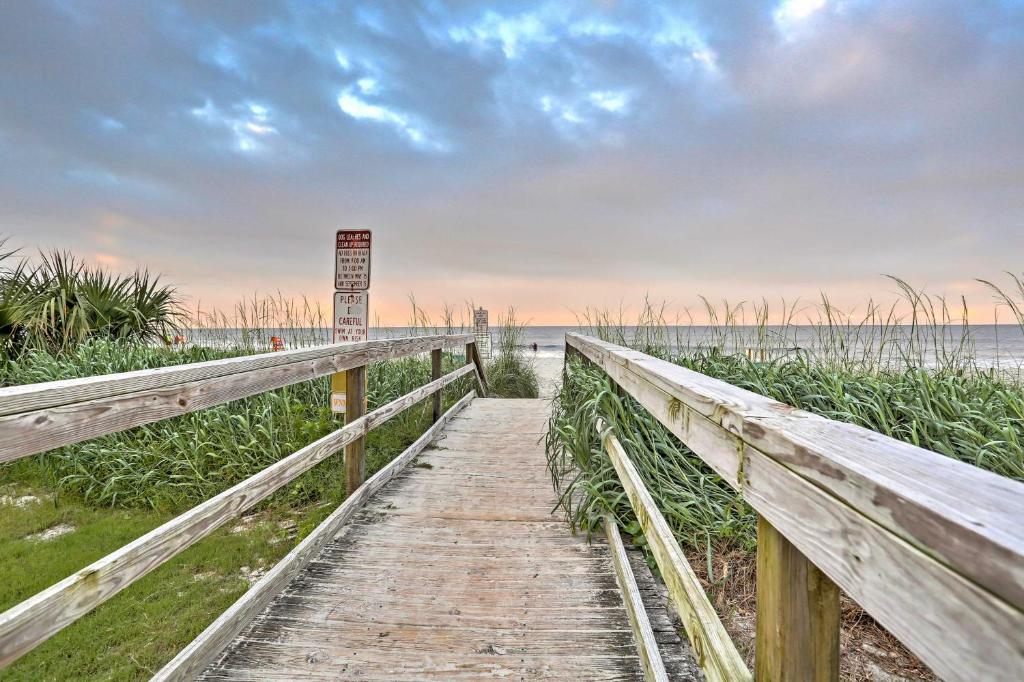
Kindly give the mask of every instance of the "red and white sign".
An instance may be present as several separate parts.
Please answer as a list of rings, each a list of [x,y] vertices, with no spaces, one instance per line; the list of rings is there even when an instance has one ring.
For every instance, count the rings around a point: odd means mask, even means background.
[[[334,295],[333,338],[333,343],[342,343],[366,341],[368,337],[368,292],[362,291],[336,291]]]
[[[368,289],[370,284],[371,238],[371,230],[338,230],[336,234],[336,256],[335,289],[343,291],[364,291]]]

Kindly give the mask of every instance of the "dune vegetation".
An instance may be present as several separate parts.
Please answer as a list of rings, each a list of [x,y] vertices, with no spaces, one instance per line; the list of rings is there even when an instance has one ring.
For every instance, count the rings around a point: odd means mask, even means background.
[[[499,317],[498,322],[497,343],[492,351],[492,357],[486,364],[486,373],[491,394],[495,397],[506,398],[536,398],[539,394],[539,386],[537,374],[530,360],[526,357],[523,337],[525,324],[517,321],[514,308],[509,308],[505,317]]]
[[[15,251],[0,252],[0,351],[4,358],[15,357],[28,350],[45,349],[57,352],[92,338],[100,338],[133,343],[157,342],[167,339],[183,320],[180,300],[173,287],[161,284],[160,278],[143,270],[127,275],[112,274],[101,268],[91,266],[67,252],[56,251],[41,254],[36,261],[19,257]]]
[[[844,316],[826,299],[812,309],[809,325],[797,330],[795,306],[782,306],[781,322],[769,325],[768,305],[706,307],[710,325],[668,323],[662,306],[646,304],[633,325],[606,311],[587,310],[580,318],[583,331],[832,419],[853,423],[1017,480],[1024,480],[1024,389],[1018,364],[995,368],[975,362],[972,330],[962,304],[954,314],[944,300],[931,298],[896,279],[903,292],[904,315],[871,303],[861,317]],[[737,493],[631,397],[624,395],[600,369],[574,358],[567,365],[561,390],[554,403],[547,443],[548,461],[569,522],[590,533],[597,530],[603,513],[610,512],[641,547],[646,543],[594,424],[599,416],[614,431],[699,574],[735,641],[752,653],[753,551],[756,546],[756,515]],[[844,642],[863,637],[893,654],[891,672],[916,677],[930,674],[851,602],[844,601]],[[987,282],[998,301],[1024,329],[1024,280],[1012,276],[1012,286],[1004,289]]]
[[[329,378],[324,377],[0,465],[0,611],[10,607],[340,426],[343,422],[329,410]],[[291,301],[281,296],[251,297],[229,313],[186,311],[174,288],[144,271],[122,276],[91,266],[69,254],[55,251],[30,260],[9,252],[0,256],[0,386],[11,386],[205,361],[272,350],[270,336],[277,335],[291,348],[324,343],[329,326],[323,313],[307,300]],[[142,679],[151,676],[345,499],[345,473],[341,456],[324,461],[227,526],[193,546],[4,670],[4,679]],[[413,442],[431,423],[431,406],[427,400],[371,432],[366,441],[367,475],[372,475]],[[371,364],[367,371],[367,400],[371,410],[430,381],[430,357],[412,357]],[[472,387],[466,377],[444,391],[445,409]],[[465,363],[464,354],[443,355],[445,373]],[[462,332],[416,323],[410,334]]]

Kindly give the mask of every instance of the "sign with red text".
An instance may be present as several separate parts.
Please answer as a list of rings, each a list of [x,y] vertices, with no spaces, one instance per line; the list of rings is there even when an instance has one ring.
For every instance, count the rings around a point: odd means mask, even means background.
[[[341,291],[364,291],[368,289],[370,284],[371,240],[371,230],[338,230],[336,234],[336,254],[335,289]]]
[[[362,291],[336,291],[334,295],[333,318],[333,343],[345,343],[366,341],[368,337],[368,292]]]

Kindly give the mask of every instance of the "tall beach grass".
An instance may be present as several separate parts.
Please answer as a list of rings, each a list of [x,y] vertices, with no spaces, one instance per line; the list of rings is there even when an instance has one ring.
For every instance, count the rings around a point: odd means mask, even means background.
[[[853,423],[1017,480],[1024,480],[1024,393],[1019,364],[978,363],[974,351],[975,339],[962,298],[956,307],[896,280],[903,298],[884,308],[872,303],[858,316],[841,311],[826,298],[812,307],[784,303],[773,311],[766,303],[714,306],[705,301],[707,325],[695,325],[691,319],[667,321],[664,306],[645,303],[637,319],[627,321],[622,311],[586,310],[580,317],[583,331],[835,420]],[[690,560],[701,583],[749,665],[754,656],[756,514],[735,491],[633,399],[623,393],[600,369],[573,357],[566,366],[562,389],[555,399],[546,444],[549,467],[567,519],[574,527],[595,532],[604,513],[611,512],[623,530],[642,548],[647,543],[594,425],[599,417],[615,433]],[[921,679],[934,679],[928,669],[844,594],[841,598],[841,679],[871,678],[878,671]],[[1024,282],[1011,274],[1011,287],[987,283],[997,302],[1024,329]]]
[[[855,424],[1017,480],[1024,480],[1024,390],[1017,365],[998,370],[975,363],[973,335],[962,298],[955,307],[894,277],[901,299],[883,307],[871,301],[858,317],[841,311],[825,297],[814,307],[783,303],[774,310],[765,302],[716,307],[705,300],[705,325],[666,319],[666,305],[645,302],[636,318],[628,321],[622,311],[588,310],[580,315],[581,331],[638,350],[825,417]],[[603,453],[592,423],[599,416],[614,429],[684,543],[693,543],[698,536],[749,545],[754,531],[748,522],[737,523],[736,504],[722,504],[722,496],[739,498],[726,488],[719,489],[716,475],[641,407],[619,393],[601,372],[575,362],[568,364],[563,389],[555,401],[547,447],[549,463],[572,523],[588,527],[606,510],[628,519],[618,482]],[[1024,279],[1010,275],[1010,288],[988,283],[998,305],[1009,309],[1024,331]],[[689,493],[696,490],[709,491],[706,497]]]
[[[510,307],[504,317],[498,317],[497,343],[492,350],[492,359],[486,363],[486,375],[492,397],[504,398],[536,398],[539,394],[539,384],[537,374],[530,360],[526,357],[523,330],[525,323],[520,323],[516,317],[515,309]]]

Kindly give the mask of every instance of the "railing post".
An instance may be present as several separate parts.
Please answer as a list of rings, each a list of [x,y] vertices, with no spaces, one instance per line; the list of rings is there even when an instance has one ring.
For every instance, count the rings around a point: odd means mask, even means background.
[[[346,416],[347,424],[366,414],[366,366],[362,365],[346,371],[346,391],[347,395]],[[345,446],[346,489],[350,496],[363,482],[365,474],[365,438],[361,436]]]
[[[431,351],[431,381],[441,378],[442,364],[442,349],[438,348]],[[440,420],[442,413],[442,391],[439,390],[433,394],[433,407],[432,424]]]
[[[569,343],[568,338],[565,343],[565,350],[563,364],[563,372],[567,371],[568,366],[573,358],[579,359],[582,364],[589,367],[594,366],[594,363],[579,349]]]
[[[565,350],[563,358],[563,372],[570,363],[573,357],[578,357],[581,355],[578,349],[571,345],[567,339],[565,343]]]
[[[466,344],[466,364],[475,363],[477,372],[477,384],[479,397],[486,398],[488,391],[484,376],[484,369],[475,341]]]
[[[760,682],[776,682],[786,680],[804,680],[816,682],[833,682],[839,680],[839,591],[836,585],[763,517],[758,517],[756,582],[757,608],[755,655],[755,681]]]

